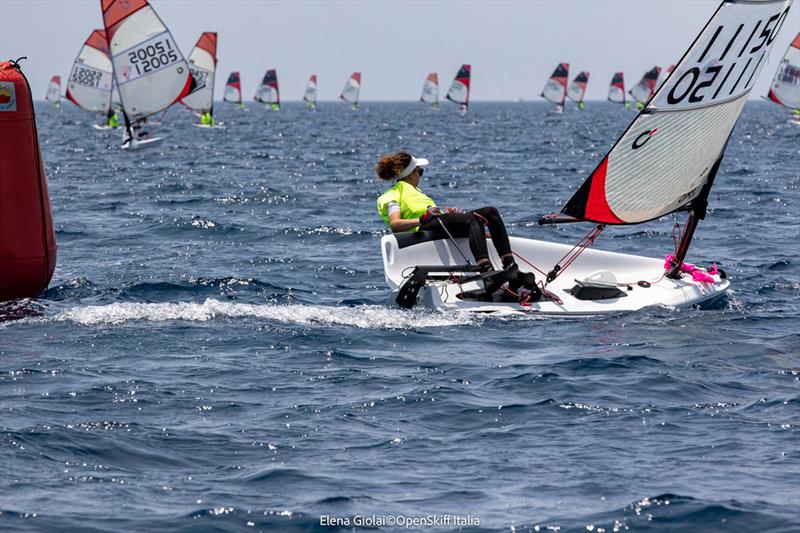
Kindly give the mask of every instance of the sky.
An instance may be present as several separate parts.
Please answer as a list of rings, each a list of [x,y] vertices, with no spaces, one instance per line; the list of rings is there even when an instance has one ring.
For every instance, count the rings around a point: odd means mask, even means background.
[[[251,98],[266,69],[277,68],[283,101],[300,100],[310,73],[319,75],[319,100],[336,100],[347,78],[356,70],[362,71],[361,101],[416,101],[428,72],[439,72],[442,96],[462,62],[472,64],[472,101],[537,100],[545,82],[559,62],[569,62],[571,78],[583,69],[591,73],[586,100],[605,100],[611,75],[622,69],[628,88],[655,64],[666,68],[680,58],[720,3],[716,0],[684,0],[396,1],[149,0],[187,57],[202,31],[218,31],[218,71],[214,98],[221,99],[228,72],[241,71],[244,98]],[[28,56],[23,65],[35,95],[43,99],[49,78],[58,73],[65,81],[80,47],[93,29],[102,27],[100,0],[0,0],[0,60]],[[794,5],[776,41],[773,52],[751,94],[751,99],[765,95],[783,52],[800,29],[800,6]]]

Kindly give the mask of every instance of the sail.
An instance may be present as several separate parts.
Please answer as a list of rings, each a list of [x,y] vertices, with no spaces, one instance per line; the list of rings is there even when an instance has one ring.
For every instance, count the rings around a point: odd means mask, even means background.
[[[629,94],[638,102],[646,103],[653,95],[657,86],[658,79],[661,71],[661,67],[655,65],[651,70],[647,71],[639,82],[635,86],[630,89]]]
[[[46,95],[45,97],[46,101],[52,102],[57,105],[60,101],[60,76],[56,75],[51,77],[51,79],[48,85]]]
[[[612,102],[625,104],[626,99],[625,95],[624,76],[624,72],[616,72],[613,76],[609,87],[608,100]]]
[[[317,78],[316,74],[312,74],[308,80],[303,99],[308,105],[312,106],[316,105],[317,95]]]
[[[188,95],[194,88],[194,81],[187,64],[170,32],[146,0],[101,0],[104,22],[111,58],[124,112],[132,120],[140,119],[161,111]]]
[[[654,219],[691,205],[696,198],[703,202],[732,130],[793,0],[763,0],[756,2],[723,2],[704,29],[678,63],[673,73],[658,90],[648,105],[633,121],[585,182],[562,209],[563,213],[576,219],[608,224],[634,224]]]
[[[67,86],[66,97],[76,105],[88,111],[105,113],[110,109],[113,72],[104,29],[98,29],[93,31],[84,43],[73,65]]]
[[[788,48],[781,61],[774,78],[768,96],[768,98],[777,103],[792,109],[800,109],[800,34],[799,32]]]
[[[341,99],[356,106],[358,102],[361,84],[361,72],[354,72],[348,80],[342,90],[340,97]]]
[[[432,72],[427,77],[423,85],[420,101],[430,104],[438,105],[439,101],[438,73]]]
[[[217,58],[217,32],[203,32],[188,58],[188,65],[197,86],[195,91],[183,98],[182,103],[191,109],[200,113],[212,112],[213,106],[214,87]]]
[[[265,74],[260,85],[257,89],[254,99],[262,103],[280,105],[280,99],[279,88],[276,70],[274,69],[270,69]]]
[[[451,85],[446,96],[447,99],[463,106],[468,107],[469,103],[470,84],[471,76],[471,65],[465,64],[460,68]]]
[[[581,102],[583,101],[590,74],[582,70],[569,85],[567,89],[567,94],[570,99],[575,102]]]
[[[555,104],[563,105],[566,98],[569,69],[569,63],[560,63],[547,82],[541,94],[545,99]]]
[[[223,101],[241,104],[242,100],[241,88],[240,73],[237,71],[233,71],[229,76],[227,81],[223,98]]]

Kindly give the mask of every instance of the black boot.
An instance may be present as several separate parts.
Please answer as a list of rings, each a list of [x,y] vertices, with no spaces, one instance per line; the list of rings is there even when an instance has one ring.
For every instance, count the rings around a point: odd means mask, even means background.
[[[481,264],[481,274],[487,276],[483,278],[484,289],[488,296],[497,291],[507,280],[503,272],[504,271],[495,271],[493,266],[490,261]]]

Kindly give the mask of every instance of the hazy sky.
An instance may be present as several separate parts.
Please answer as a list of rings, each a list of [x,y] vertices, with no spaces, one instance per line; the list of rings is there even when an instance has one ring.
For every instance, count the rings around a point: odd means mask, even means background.
[[[536,100],[550,73],[560,61],[569,62],[571,78],[581,69],[591,72],[587,100],[605,99],[613,71],[623,70],[628,88],[655,64],[666,67],[678,60],[719,4],[717,0],[638,0],[624,1],[580,0],[524,1],[374,1],[150,0],[187,56],[202,31],[218,31],[218,74],[214,98],[221,99],[225,79],[231,70],[241,70],[244,98],[251,99],[260,80],[267,68],[277,68],[282,100],[300,100],[310,73],[319,75],[319,100],[337,99],[342,86],[353,70],[363,71],[361,100],[417,100],[427,72],[438,71],[443,93],[462,63],[472,63],[472,100]],[[43,98],[50,75],[60,74],[65,81],[78,50],[93,28],[102,28],[100,0],[0,0],[0,59],[29,57],[23,64],[36,98]],[[756,97],[765,94],[780,57],[800,27],[800,9],[794,5],[752,94]]]

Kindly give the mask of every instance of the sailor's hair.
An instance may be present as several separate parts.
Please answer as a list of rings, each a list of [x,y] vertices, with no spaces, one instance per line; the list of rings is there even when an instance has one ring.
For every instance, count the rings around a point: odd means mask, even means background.
[[[412,160],[412,154],[402,151],[394,154],[385,154],[380,158],[375,167],[376,174],[381,179],[389,181],[397,178],[408,166]]]

